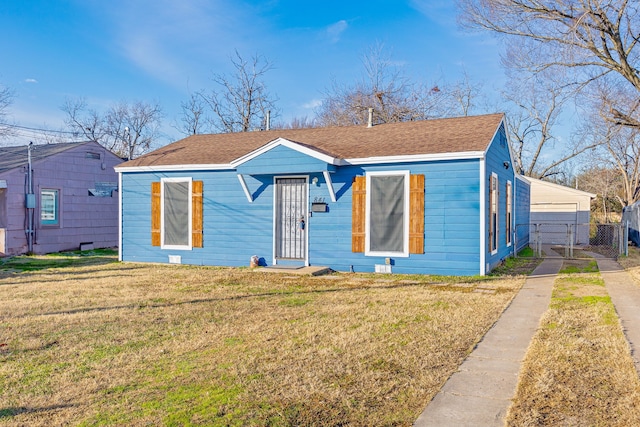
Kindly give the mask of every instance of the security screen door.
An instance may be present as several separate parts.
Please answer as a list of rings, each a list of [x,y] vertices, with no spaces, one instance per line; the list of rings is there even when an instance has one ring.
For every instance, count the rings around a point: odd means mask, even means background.
[[[277,178],[276,183],[275,210],[276,208],[275,223],[275,253],[276,259],[282,259],[305,260],[306,256],[306,237],[307,229],[306,225],[307,211],[307,183],[305,178]]]

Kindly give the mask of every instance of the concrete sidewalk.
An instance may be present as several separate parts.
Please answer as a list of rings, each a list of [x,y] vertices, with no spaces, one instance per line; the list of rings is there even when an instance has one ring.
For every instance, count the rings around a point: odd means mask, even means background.
[[[440,426],[503,426],[506,412],[515,393],[521,363],[531,340],[539,324],[540,318],[549,306],[554,281],[564,261],[552,251],[546,250],[548,257],[534,270],[514,299],[498,320],[463,363],[457,372],[453,374],[415,422],[415,427]]]
[[[630,346],[631,355],[638,373],[640,372],[640,285],[614,260],[605,258],[598,254],[590,253],[596,259],[601,276],[605,282],[605,286],[620,319],[625,336]]]

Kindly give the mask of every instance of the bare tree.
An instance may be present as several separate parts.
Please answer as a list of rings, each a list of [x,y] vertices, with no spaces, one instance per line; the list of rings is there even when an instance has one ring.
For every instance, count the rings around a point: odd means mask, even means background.
[[[588,191],[597,194],[596,198],[591,204],[592,213],[596,220],[606,223],[619,221],[621,218],[613,218],[612,213],[621,213],[622,207],[621,201],[623,197],[623,191],[622,181],[618,170],[611,167],[612,165],[608,163],[603,163],[599,157],[594,157],[590,165],[583,170],[575,179],[576,188],[584,191]]]
[[[186,136],[204,133],[207,132],[206,124],[207,120],[206,113],[206,104],[201,94],[199,93],[192,93],[189,100],[181,103],[182,115],[180,118],[180,123],[175,128]]]
[[[489,30],[505,36],[508,40],[507,51],[512,65],[534,73],[546,70],[556,71],[562,69],[568,71],[566,85],[585,87],[596,81],[607,79],[612,83],[630,85],[636,92],[640,91],[639,50],[638,45],[640,30],[640,5],[637,1],[615,0],[457,0],[462,10],[461,21],[470,27]],[[640,118],[635,110],[626,110],[615,104],[609,106],[609,118],[619,123],[636,126],[640,125]]]
[[[275,119],[278,113],[275,104],[277,99],[269,93],[264,80],[265,74],[273,68],[270,62],[262,56],[256,54],[249,60],[245,60],[237,50],[231,60],[235,70],[234,74],[230,76],[219,74],[214,75],[213,81],[219,89],[199,92],[201,97],[211,109],[212,115],[210,119],[212,128],[222,133],[237,132],[243,132],[263,128],[268,110]]]
[[[295,117],[291,119],[288,123],[281,124],[277,124],[271,128],[277,129],[275,128],[282,129],[296,129],[313,128],[318,126],[315,119],[311,119],[306,116],[302,117]]]
[[[14,91],[8,87],[0,85],[0,139],[13,135],[13,128],[11,124],[7,122],[9,114],[8,110],[13,102],[14,96]]]
[[[436,85],[427,90],[411,82],[393,62],[382,44],[376,44],[363,55],[363,74],[360,80],[353,84],[348,85],[340,84],[334,81],[331,87],[325,91],[325,97],[316,111],[316,120],[322,126],[337,126],[358,125],[366,123],[368,119],[367,112],[369,108],[374,108],[374,115],[373,119],[375,123],[385,123],[407,121],[439,116],[436,110],[441,104],[437,101],[442,95],[440,88]]]
[[[615,196],[623,207],[640,200],[640,129],[627,126],[617,125],[610,122],[597,120],[597,112],[592,112],[591,120],[585,120],[581,133],[583,137],[593,143],[598,143],[600,147],[594,152],[592,161],[594,165],[616,171],[620,187]]]
[[[382,44],[375,44],[362,56],[363,70],[361,79],[353,84],[340,84],[334,81],[331,87],[325,91],[323,102],[316,111],[316,120],[320,126],[341,126],[365,124],[368,120],[368,109],[373,108],[373,123],[387,123],[429,119],[438,117],[469,114],[474,106],[475,97],[479,95],[480,86],[473,84],[465,73],[465,79],[452,85],[444,83],[432,84],[414,82],[404,75],[402,68],[394,62]]]
[[[507,69],[507,75],[511,77],[503,94],[504,99],[514,107],[509,110],[508,130],[517,169],[519,173],[536,178],[547,178],[563,172],[560,166],[564,163],[597,146],[601,141],[577,138],[570,144],[561,144],[558,148],[556,133],[560,118],[566,103],[574,97],[575,93],[557,82],[562,76],[548,76],[546,71],[531,76],[527,79],[518,80],[512,77],[513,70]]]
[[[99,143],[109,150],[122,157],[131,159],[148,151],[152,148],[152,144],[159,136],[159,131],[163,114],[159,103],[152,104],[140,101],[131,103],[121,102],[112,106],[105,113],[100,113],[89,107],[84,99],[71,100],[67,99],[61,109],[68,115],[64,122],[71,130],[88,139]]]

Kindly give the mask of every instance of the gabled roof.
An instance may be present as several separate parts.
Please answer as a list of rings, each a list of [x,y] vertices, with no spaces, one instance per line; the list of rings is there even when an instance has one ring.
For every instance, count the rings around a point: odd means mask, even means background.
[[[28,161],[28,149],[26,145],[9,146],[8,147],[0,146],[0,173],[20,167],[26,166]],[[85,141],[86,142],[58,143],[53,144],[33,145],[31,152],[32,162],[34,162],[79,146],[90,143]]]
[[[220,134],[194,135],[178,141],[120,165],[117,169],[185,165],[229,165],[243,157],[278,139],[286,140],[335,159],[367,159],[404,156],[474,152],[483,152],[487,149],[504,117],[503,113],[486,115],[385,124],[381,124],[370,127],[360,126],[290,129]]]

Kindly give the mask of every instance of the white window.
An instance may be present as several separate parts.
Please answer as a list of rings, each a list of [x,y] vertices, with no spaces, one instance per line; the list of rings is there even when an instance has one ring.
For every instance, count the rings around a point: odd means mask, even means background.
[[[40,221],[42,225],[59,225],[59,212],[58,208],[59,204],[59,191],[54,189],[42,189],[40,195]]]
[[[510,246],[512,242],[512,185],[511,181],[507,181],[506,186],[506,242],[507,246]]]
[[[490,185],[489,200],[490,204],[489,233],[489,247],[491,254],[497,253],[498,243],[498,174],[492,173],[490,181]]]
[[[400,256],[405,257],[409,256],[409,198],[410,192],[409,171],[394,171],[390,172],[370,172],[366,174],[366,231],[365,254],[373,256]]]
[[[161,218],[162,248],[169,249],[186,249],[188,250],[192,248],[192,224],[191,215],[192,205],[191,201],[192,185],[191,178],[162,178],[162,192],[161,196],[162,204],[161,210],[162,214]]]

